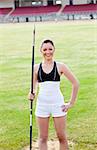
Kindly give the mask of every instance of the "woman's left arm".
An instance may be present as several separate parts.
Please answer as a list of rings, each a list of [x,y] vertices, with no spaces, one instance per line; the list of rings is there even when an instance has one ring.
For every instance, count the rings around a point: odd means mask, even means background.
[[[61,73],[65,75],[63,76],[66,76],[68,80],[72,83],[72,88],[71,97],[69,103],[67,103],[67,105],[66,109],[67,107],[66,111],[73,106],[76,100],[78,92],[79,87],[79,83],[76,77],[75,76],[65,64],[61,64],[61,68],[60,66],[61,70]]]

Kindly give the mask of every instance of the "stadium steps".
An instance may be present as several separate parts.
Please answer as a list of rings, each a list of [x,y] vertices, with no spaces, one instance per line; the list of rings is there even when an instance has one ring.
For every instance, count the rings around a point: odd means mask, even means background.
[[[57,15],[60,15],[66,6],[67,5],[65,5],[61,6],[61,7],[57,13]]]
[[[0,15],[4,16],[8,14],[12,9],[13,8],[0,8]]]
[[[4,22],[2,23],[7,22],[8,22],[9,17],[10,15],[14,10],[14,8],[0,8],[0,23]]]
[[[11,15],[13,11],[14,13],[15,8],[12,8],[10,12],[9,13],[5,15],[4,20],[6,20],[10,15],[10,13]]]

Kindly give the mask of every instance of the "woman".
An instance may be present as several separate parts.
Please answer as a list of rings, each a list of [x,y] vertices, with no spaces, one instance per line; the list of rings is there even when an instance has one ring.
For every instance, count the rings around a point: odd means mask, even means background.
[[[52,115],[54,122],[54,124],[58,139],[59,139],[60,146],[60,150],[68,150],[68,143],[66,135],[66,116],[67,112],[74,104],[77,96],[79,84],[76,78],[66,65],[63,63],[61,63],[54,61],[53,54],[54,56],[55,47],[52,41],[48,39],[42,42],[40,50],[42,54],[43,58],[43,59],[42,63],[38,64],[35,65],[34,70],[34,82],[33,80],[34,86],[34,90],[33,94],[29,93],[28,98],[29,100],[33,100],[35,96],[35,92],[37,81],[39,84],[39,91],[37,101],[36,109],[35,113],[37,117],[37,119],[39,130],[39,149],[42,150],[47,150],[47,149],[48,129],[50,116]],[[72,91],[70,100],[68,103],[64,103],[64,98],[60,90],[60,76],[62,75],[66,76],[68,80],[72,83]]]

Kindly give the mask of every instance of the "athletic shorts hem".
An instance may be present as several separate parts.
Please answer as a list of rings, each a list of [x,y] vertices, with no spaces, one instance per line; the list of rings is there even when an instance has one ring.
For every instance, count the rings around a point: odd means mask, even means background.
[[[35,114],[37,118],[38,117],[47,118],[51,116],[51,117],[55,118],[56,117],[62,117],[67,115],[67,111],[65,114],[53,115],[41,115]]]
[[[41,115],[37,115],[35,114],[36,117],[47,118],[51,116],[49,115],[44,115],[46,116]]]
[[[53,118],[58,117],[62,117],[67,115],[67,113],[60,115],[52,115]]]

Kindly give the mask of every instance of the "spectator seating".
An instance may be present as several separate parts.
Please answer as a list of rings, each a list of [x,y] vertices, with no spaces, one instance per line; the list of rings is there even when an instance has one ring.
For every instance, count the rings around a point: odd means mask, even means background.
[[[52,6],[42,6],[38,7],[40,6],[34,7],[21,7],[17,8],[13,11],[11,15],[14,16],[16,16],[23,15],[21,16],[30,15],[34,14],[32,15],[36,14],[34,15],[39,14],[44,14],[51,13],[55,13],[59,11],[61,7],[61,5],[56,5]]]
[[[0,8],[0,15],[7,15],[12,9],[13,8]]]
[[[66,5],[63,10],[62,12],[65,13],[75,13],[78,12],[76,13],[81,12],[91,12],[89,11],[93,12],[97,11],[97,4],[82,4],[78,5]]]

